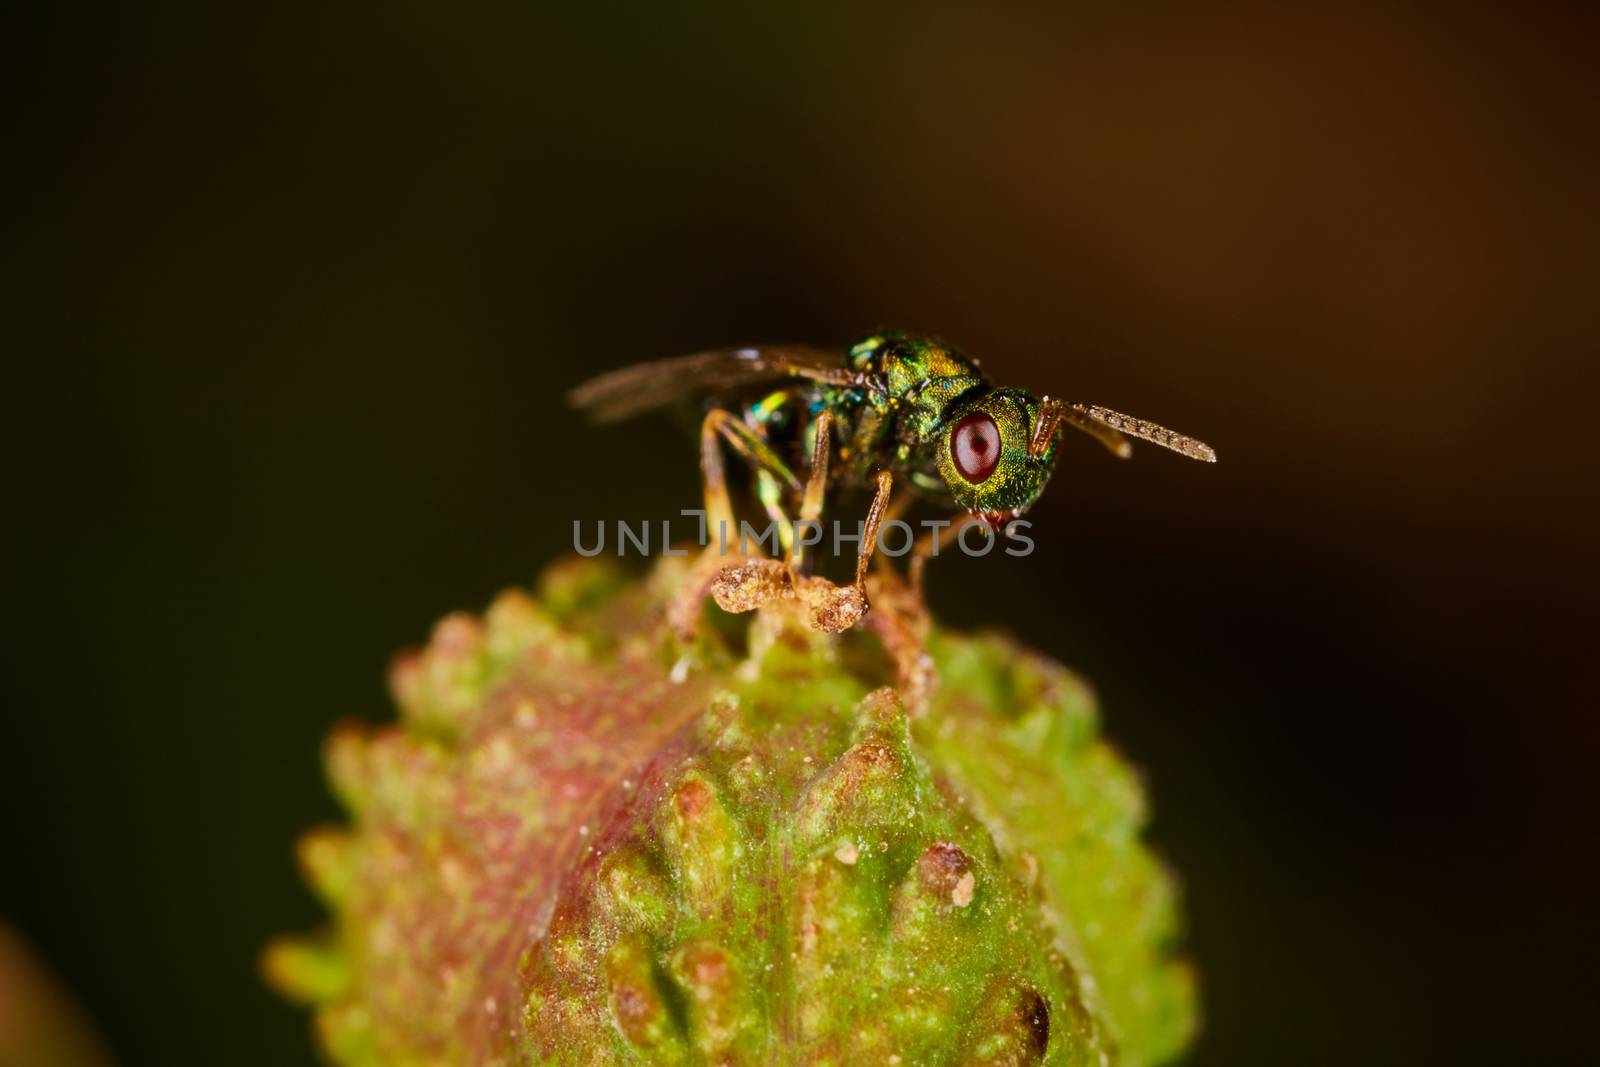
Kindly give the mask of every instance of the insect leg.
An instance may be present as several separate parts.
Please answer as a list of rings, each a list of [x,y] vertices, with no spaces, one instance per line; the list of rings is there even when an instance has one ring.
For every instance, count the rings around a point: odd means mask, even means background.
[[[750,428],[734,415],[724,409],[714,408],[704,416],[701,431],[701,461],[708,529],[718,531],[713,536],[721,536],[723,531],[731,530],[737,535],[719,439],[725,440],[757,471],[766,472],[797,492],[799,488],[798,480],[757,431]]]
[[[830,458],[833,416],[831,411],[824,409],[817,416],[814,424],[815,442],[801,509],[801,520],[805,522],[817,522],[823,510]]]
[[[763,433],[732,414],[717,408],[712,414],[720,416],[717,429],[753,469],[770,473],[790,491],[797,493],[802,489],[799,480],[786,464],[772,448]]]
[[[823,577],[798,577],[794,579],[797,591],[807,606],[810,624],[813,629],[833,633],[850,629],[867,613],[868,603],[865,588],[867,570],[872,557],[892,486],[893,476],[889,471],[881,471],[876,477],[876,492],[865,523],[857,561],[855,580],[851,585],[840,587]]]
[[[727,488],[725,471],[718,438],[720,427],[729,414],[719,409],[713,409],[703,418],[700,436],[702,476],[707,529],[725,530],[732,519],[732,507]]]
[[[893,520],[900,519],[908,512],[917,499],[911,494],[903,494],[894,498],[890,503],[884,513],[883,522],[886,523]]]
[[[889,501],[893,482],[893,474],[885,470],[875,475],[876,491],[866,519],[862,542],[858,554],[855,581],[855,587],[864,593],[866,574],[873,555]]]
[[[777,478],[765,470],[757,470],[756,475],[756,495],[769,519],[776,529],[777,542],[787,566],[792,554],[795,529],[783,508],[784,488]]]
[[[897,520],[902,520],[904,516],[916,503],[916,498],[907,492],[896,496],[891,500],[882,517],[882,526]],[[880,571],[891,569],[890,558],[887,554],[873,556],[873,565]]]
[[[787,566],[791,566],[795,528],[784,509],[783,503],[786,494],[800,492],[799,480],[772,448],[761,425],[754,426],[731,417],[726,425],[725,434],[756,472],[756,495],[776,531],[778,545],[782,550]]]
[[[737,540],[739,556],[746,554],[742,530],[736,528],[722,461],[721,444],[725,440],[756,472],[758,495],[769,517],[777,524],[779,540],[789,558],[794,531],[781,506],[785,490],[797,493],[802,489],[797,477],[771,447],[764,434],[726,410],[712,409],[703,420],[701,440],[708,530],[716,529],[716,548],[709,543],[691,580],[678,595],[673,616],[681,634],[690,635],[707,592],[728,612],[746,612],[787,593],[793,583],[792,559],[779,560],[760,559],[729,566],[722,565],[726,545]]]
[[[795,559],[790,559],[790,583],[806,607],[809,624],[815,630],[832,633],[848,630],[860,620],[867,610],[867,600],[864,589],[865,559],[870,558],[870,549],[863,547],[859,556],[856,580],[852,585],[841,587],[820,576],[803,576],[794,571]],[[816,416],[812,458],[802,502],[801,519],[806,524],[819,522],[824,507],[832,442],[832,413],[825,410]],[[880,478],[880,489],[867,524],[863,546],[875,543],[877,526],[885,503],[889,475],[886,471]]]
[[[831,442],[832,413],[824,410],[818,415],[815,425],[815,443],[801,502],[800,525],[805,526],[816,523],[820,518],[824,504]],[[760,494],[769,515],[778,522],[786,566],[793,576],[802,561],[799,557],[803,552],[794,543],[797,526],[789,522],[781,507],[781,488],[774,477],[763,472],[760,479]]]
[[[702,421],[700,436],[700,460],[703,482],[706,541],[700,559],[669,609],[670,622],[684,641],[692,639],[703,603],[721,567],[721,560],[729,543],[737,543],[739,534],[728,489],[721,442],[726,441],[757,469],[773,469],[793,484],[794,476],[758,435],[727,410],[715,408],[706,413]]]

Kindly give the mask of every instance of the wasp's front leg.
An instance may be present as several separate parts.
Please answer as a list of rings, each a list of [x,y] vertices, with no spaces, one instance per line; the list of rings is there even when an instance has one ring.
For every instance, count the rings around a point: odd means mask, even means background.
[[[854,626],[867,612],[870,605],[866,591],[867,574],[889,502],[893,480],[891,472],[881,470],[875,478],[876,491],[864,525],[857,560],[854,582],[848,586],[839,586],[822,578],[797,578],[799,593],[808,604],[810,624],[816,629],[828,632],[839,632]]]
[[[689,577],[669,607],[669,622],[682,641],[692,641],[707,593],[714,593],[720,572],[733,569],[725,564],[730,537],[738,545],[737,554],[744,556],[743,538],[735,523],[722,452],[722,442],[726,441],[755,469],[799,491],[799,482],[762,436],[725,409],[711,409],[703,419],[700,436],[700,454],[704,493],[706,544]]]

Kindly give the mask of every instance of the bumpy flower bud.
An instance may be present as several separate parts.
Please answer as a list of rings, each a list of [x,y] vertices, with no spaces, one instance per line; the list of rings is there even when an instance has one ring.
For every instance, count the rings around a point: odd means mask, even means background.
[[[397,660],[391,678],[402,721],[377,730],[339,729],[327,743],[327,769],[352,825],[308,833],[299,846],[304,872],[336,916],[327,936],[272,945],[264,958],[269,978],[287,994],[315,1005],[318,1035],[330,1058],[349,1067],[541,1064],[1154,1064],[1171,1060],[1186,1044],[1196,1019],[1192,975],[1172,954],[1178,929],[1172,881],[1138,839],[1145,813],[1137,777],[1098,737],[1092,695],[1072,674],[1002,638],[933,634],[927,642],[938,680],[924,709],[895,692],[892,663],[870,633],[814,634],[787,604],[764,607],[745,632],[708,633],[686,652],[665,625],[666,603],[683,570],[669,559],[646,582],[626,582],[597,563],[564,564],[546,575],[539,598],[509,592],[480,620],[455,615],[440,622],[427,649]]]

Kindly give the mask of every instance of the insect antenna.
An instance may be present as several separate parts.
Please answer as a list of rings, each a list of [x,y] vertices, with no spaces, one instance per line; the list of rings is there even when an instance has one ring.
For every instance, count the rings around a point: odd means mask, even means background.
[[[1095,438],[1109,451],[1120,459],[1128,459],[1132,453],[1132,447],[1127,437],[1106,423],[1088,415],[1086,406],[1079,404],[1068,404],[1056,401],[1057,419]]]
[[[1155,423],[1125,415],[1099,406],[1074,403],[1070,405],[1071,413],[1067,417],[1070,423],[1107,443],[1107,432],[1121,440],[1121,449],[1108,443],[1108,447],[1122,455],[1126,455],[1127,443],[1123,435],[1151,442],[1193,459],[1204,462],[1216,462],[1216,453],[1209,445]]]

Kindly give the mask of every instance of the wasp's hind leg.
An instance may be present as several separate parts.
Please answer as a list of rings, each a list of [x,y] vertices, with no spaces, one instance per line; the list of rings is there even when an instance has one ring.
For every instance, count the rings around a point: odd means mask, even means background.
[[[820,520],[827,495],[833,416],[825,409],[815,417],[811,462],[801,500],[800,522],[792,525],[781,508],[782,487],[779,474],[768,467],[758,467],[758,491],[769,516],[777,525],[784,559],[753,559],[720,569],[710,584],[711,595],[723,609],[734,613],[752,610],[780,597],[798,598],[805,612],[806,623],[811,629],[834,634],[852,628],[866,612],[867,602],[864,585],[865,556],[858,566],[855,583],[842,587],[825,578],[803,573],[804,553],[809,540],[800,531],[821,533]],[[880,491],[867,525],[865,545],[874,543],[887,491],[880,478]]]
[[[730,545],[741,558],[744,554],[744,541],[735,522],[721,447],[722,440],[731,445],[753,468],[798,491],[799,481],[756,430],[752,429],[727,410],[713,409],[703,418],[700,435],[700,456],[704,493],[706,543],[685,584],[669,606],[669,623],[685,644],[693,639],[706,595],[716,595],[725,584],[719,581],[723,573],[751,568],[744,596],[723,605],[727,610],[747,611],[782,591],[782,587],[764,578],[768,570],[763,564],[777,564],[781,576],[782,565],[770,560],[747,561],[731,568],[726,562]]]
[[[777,475],[767,468],[757,470],[758,496],[777,530],[777,540],[783,559],[753,559],[722,568],[711,582],[710,593],[722,609],[734,613],[750,611],[778,598],[797,598],[805,609],[807,625],[816,631],[837,632],[852,627],[864,611],[864,602],[852,589],[841,589],[825,579],[803,574],[804,553],[809,541],[800,531],[815,531],[820,539],[820,520],[827,486],[832,416],[825,411],[817,416],[813,454],[805,489],[801,495],[801,522],[793,524],[782,509],[783,487]]]

